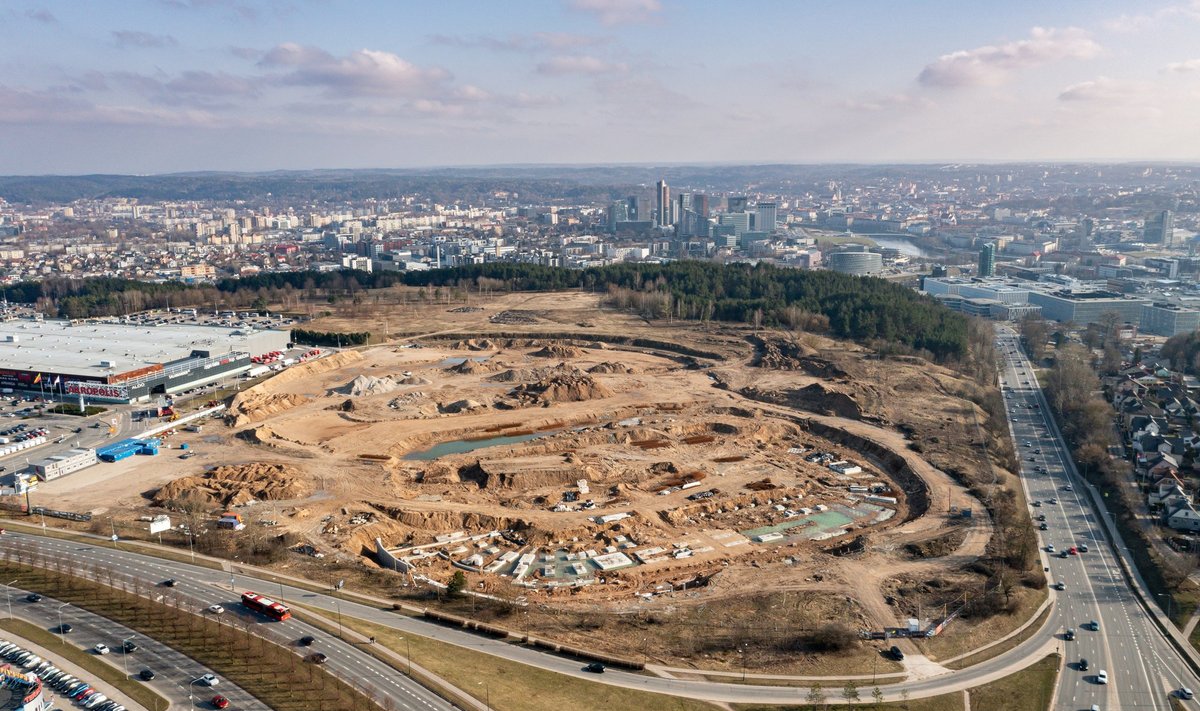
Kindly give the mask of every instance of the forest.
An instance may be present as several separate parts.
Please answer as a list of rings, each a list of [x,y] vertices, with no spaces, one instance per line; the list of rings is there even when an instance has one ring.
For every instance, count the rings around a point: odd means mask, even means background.
[[[154,283],[108,278],[76,280],[56,279],[7,286],[3,295],[11,301],[36,304],[43,312],[67,318],[120,315],[152,307],[233,305],[265,309],[281,291],[317,298],[334,299],[366,290],[396,286],[470,288],[498,291],[546,291],[578,288],[605,294],[610,305],[638,310],[649,317],[738,322],[766,326],[798,327],[813,323],[837,337],[899,346],[943,360],[965,358],[968,348],[967,318],[912,290],[877,278],[758,265],[682,261],[663,264],[620,264],[581,270],[512,263],[494,263],[436,270],[405,272],[280,272],[220,281],[211,286],[194,286],[172,282]]]

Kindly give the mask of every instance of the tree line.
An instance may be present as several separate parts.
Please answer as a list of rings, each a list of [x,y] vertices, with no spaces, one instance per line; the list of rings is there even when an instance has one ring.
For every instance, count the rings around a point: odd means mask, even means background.
[[[964,358],[968,350],[968,319],[903,286],[873,277],[858,277],[830,271],[807,271],[762,264],[722,264],[694,261],[680,261],[663,264],[618,264],[579,270],[530,264],[495,263],[413,272],[369,272],[346,270],[335,272],[283,272],[221,280],[210,286],[104,278],[76,280],[60,279],[19,283],[4,290],[8,300],[36,304],[45,312],[68,318],[119,315],[153,307],[210,304],[263,307],[274,295],[288,297],[350,294],[393,286],[474,288],[511,291],[581,289],[608,293],[611,300],[627,306],[634,304],[648,316],[740,322],[764,326],[818,325],[836,337],[894,344],[944,360]]]

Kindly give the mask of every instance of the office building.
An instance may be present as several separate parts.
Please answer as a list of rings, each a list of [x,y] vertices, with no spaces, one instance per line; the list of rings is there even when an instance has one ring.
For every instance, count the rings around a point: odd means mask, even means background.
[[[655,218],[659,227],[664,227],[669,226],[674,223],[671,216],[672,206],[669,188],[667,184],[663,179],[656,183],[656,213]]]
[[[835,251],[827,255],[829,268],[835,271],[855,275],[867,275],[881,272],[883,268],[882,256],[877,253],[862,251]]]
[[[777,203],[773,202],[759,202],[756,207],[755,230],[770,233],[776,229],[777,217]]]
[[[1140,330],[1150,334],[1168,337],[1184,333],[1200,330],[1200,311],[1170,303],[1157,302],[1143,305],[1141,312]]]
[[[1146,218],[1143,235],[1146,242],[1161,244],[1165,246],[1174,246],[1174,236],[1173,213],[1169,210],[1165,210]]]
[[[977,275],[984,278],[995,276],[995,258],[996,246],[992,243],[984,244],[980,251]]]
[[[1048,319],[1064,322],[1072,322],[1081,326],[1091,323],[1099,323],[1106,313],[1116,313],[1122,322],[1140,323],[1143,306],[1150,302],[1144,299],[1133,298],[1109,291],[1092,291],[1074,292],[1065,290],[1053,291],[1032,290],[1029,294],[1029,302],[1041,306],[1043,316]]]
[[[628,220],[636,222],[642,219],[641,214],[640,198],[637,196],[628,196],[626,199],[627,207],[626,209]]]
[[[750,213],[746,212],[739,212],[735,213],[726,213],[719,216],[719,224],[733,227],[734,234],[738,236],[750,230]]]
[[[748,207],[748,197],[742,196],[729,196],[727,199],[727,212],[733,213],[746,211]]]

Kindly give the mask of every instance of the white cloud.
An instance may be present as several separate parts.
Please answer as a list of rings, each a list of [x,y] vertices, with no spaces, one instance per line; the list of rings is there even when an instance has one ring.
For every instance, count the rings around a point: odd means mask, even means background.
[[[455,35],[435,35],[430,38],[436,44],[465,48],[480,48],[496,51],[533,53],[547,51],[572,50],[601,45],[610,42],[609,38],[569,33],[545,32],[537,32],[529,34],[512,35],[502,38],[483,36],[467,37]]]
[[[846,99],[838,103],[840,107],[851,111],[862,112],[875,112],[904,110],[928,107],[934,105],[926,98],[907,93],[897,93],[888,95],[869,95]]]
[[[1186,3],[1166,5],[1152,12],[1132,15],[1124,14],[1104,22],[1103,26],[1110,31],[1120,33],[1130,33],[1143,31],[1151,28],[1164,20],[1179,17],[1195,20],[1200,19],[1200,0],[1192,0]]]
[[[169,35],[159,35],[138,31],[130,31],[115,31],[111,33],[117,45],[122,48],[132,47],[143,48],[157,48],[172,47],[177,44],[176,39]]]
[[[623,24],[647,22],[663,9],[660,0],[570,0],[569,6],[574,10],[594,15],[603,24],[609,26]]]
[[[1146,82],[1122,80],[1115,80],[1104,76],[1100,76],[1095,79],[1071,85],[1062,90],[1057,97],[1059,101],[1078,104],[1093,103],[1103,104],[1109,107],[1152,108],[1160,102],[1151,100],[1151,97],[1159,92],[1157,88]]]
[[[1078,28],[1059,29],[1034,27],[1028,39],[958,51],[943,55],[922,69],[917,81],[924,86],[948,88],[997,85],[1006,82],[1017,71],[1069,59],[1088,59],[1099,55],[1101,48],[1086,31]]]
[[[1169,73],[1188,73],[1200,71],[1200,58],[1170,63],[1164,67],[1163,71]]]
[[[358,50],[342,57],[336,57],[321,49],[292,43],[286,43],[277,46],[266,53],[260,62],[262,66],[288,68],[292,70],[282,77],[284,82],[295,85],[321,87],[332,93],[344,95],[377,95],[410,96],[423,94],[451,78],[449,72],[438,67],[422,68],[389,52],[367,49]]]
[[[537,72],[548,75],[583,74],[597,75],[624,72],[628,69],[627,65],[616,63],[611,63],[593,56],[581,55],[563,55],[551,58],[537,65]]]

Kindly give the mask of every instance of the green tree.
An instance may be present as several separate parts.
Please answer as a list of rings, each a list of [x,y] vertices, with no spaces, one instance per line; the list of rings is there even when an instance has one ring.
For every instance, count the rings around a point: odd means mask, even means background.
[[[821,684],[817,681],[809,690],[806,699],[812,711],[819,711],[826,706],[827,699]]]
[[[457,596],[463,592],[467,585],[467,580],[465,574],[460,570],[456,570],[447,584],[447,593],[451,596]]]
[[[848,706],[856,703],[860,701],[860,693],[854,680],[850,679],[846,683],[842,690],[842,694],[847,703]]]

